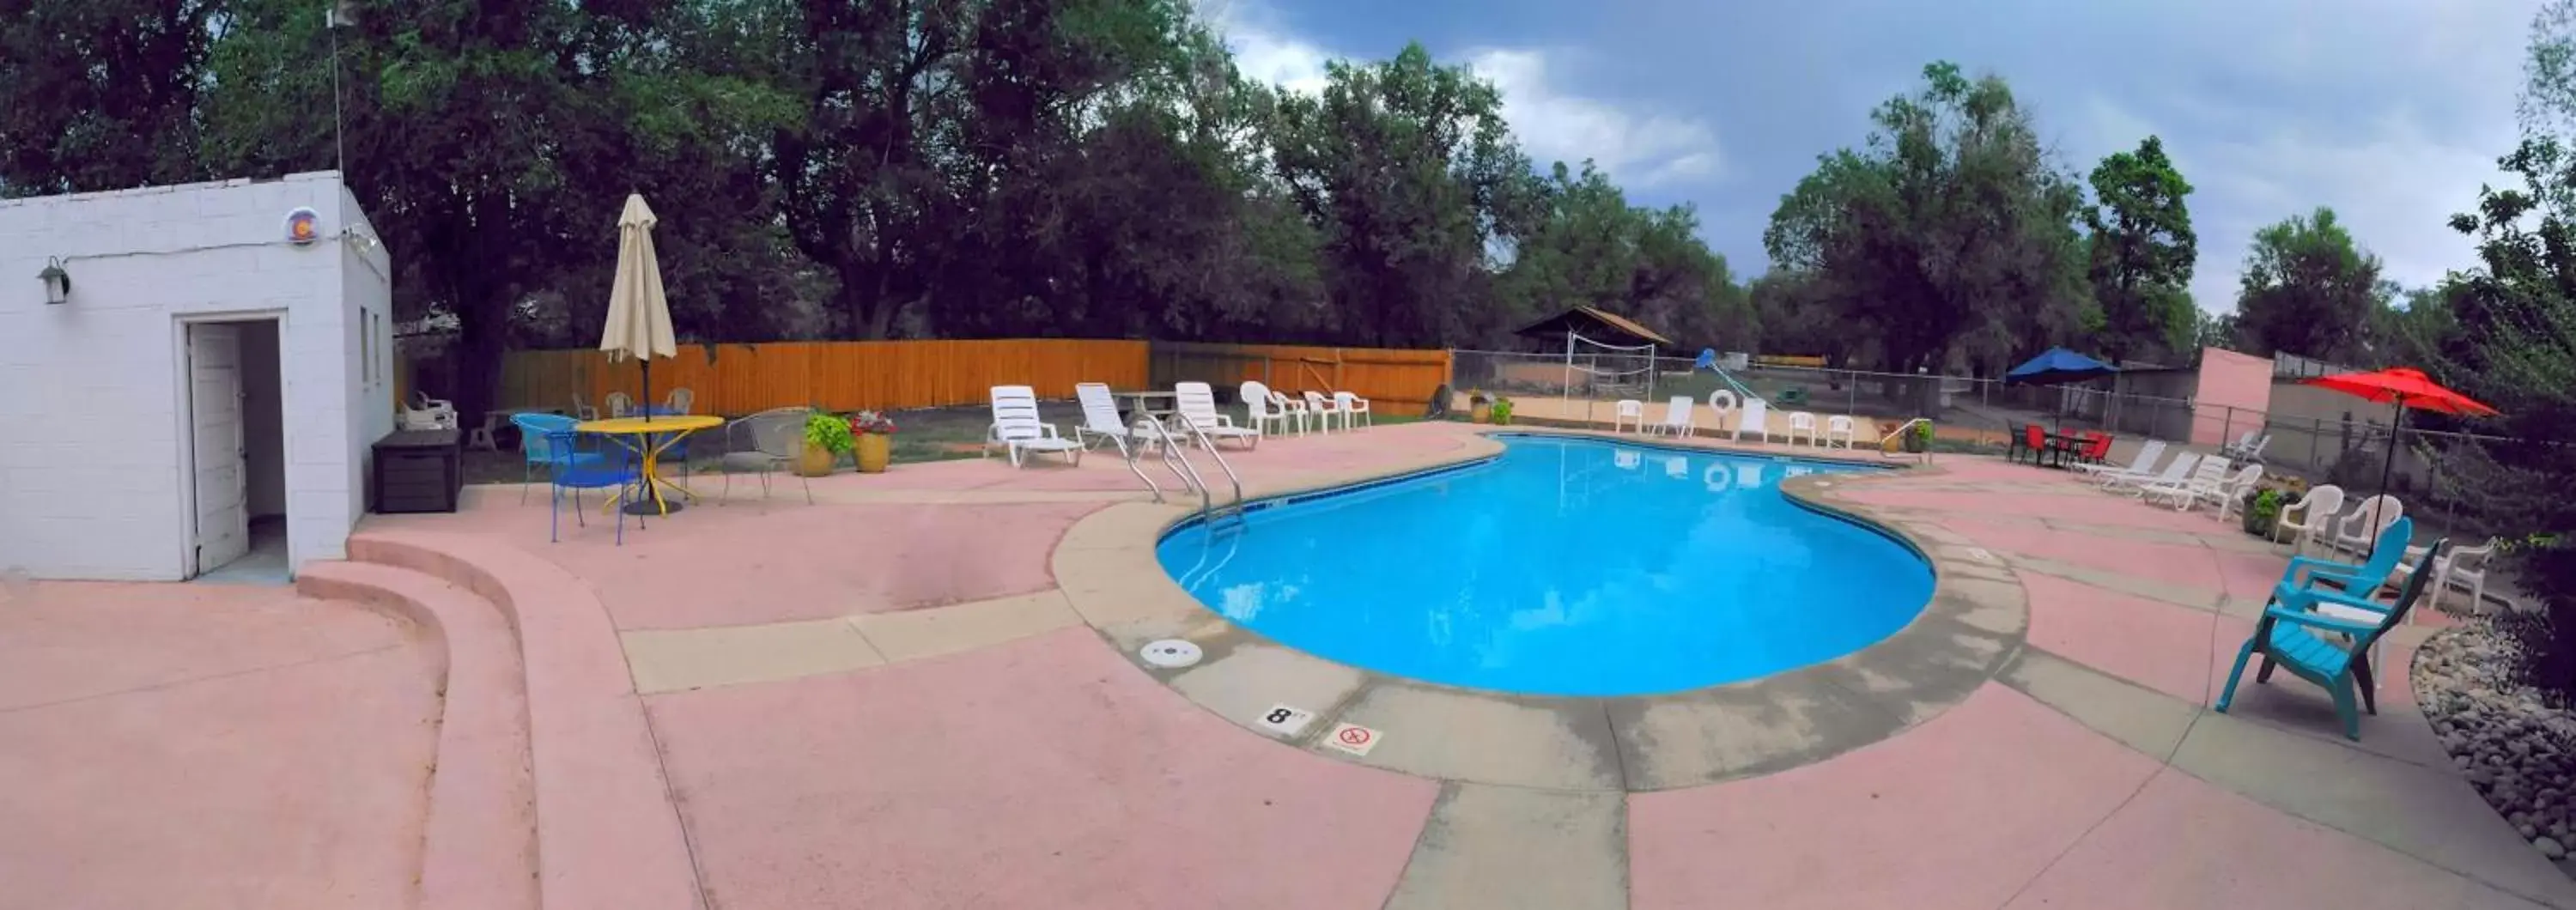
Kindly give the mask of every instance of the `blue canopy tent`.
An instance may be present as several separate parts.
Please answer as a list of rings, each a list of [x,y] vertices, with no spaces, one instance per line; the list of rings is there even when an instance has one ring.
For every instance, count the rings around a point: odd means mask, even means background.
[[[2082,354],[2060,347],[2053,347],[2009,371],[2004,379],[2006,385],[2051,385],[2082,381],[2118,374],[2117,368]]]
[[[2053,347],[2007,372],[2005,385],[2058,385],[2117,375],[2120,369],[2090,357],[2061,347]],[[2052,424],[2056,423],[2062,409],[2052,409]]]

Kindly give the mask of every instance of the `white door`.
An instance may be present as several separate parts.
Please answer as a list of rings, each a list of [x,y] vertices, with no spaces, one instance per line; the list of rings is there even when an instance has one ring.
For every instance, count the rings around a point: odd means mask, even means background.
[[[196,324],[188,327],[191,422],[191,448],[194,465],[195,573],[209,572],[244,555],[248,550],[247,479],[243,421],[243,396],[238,327],[226,324]]]

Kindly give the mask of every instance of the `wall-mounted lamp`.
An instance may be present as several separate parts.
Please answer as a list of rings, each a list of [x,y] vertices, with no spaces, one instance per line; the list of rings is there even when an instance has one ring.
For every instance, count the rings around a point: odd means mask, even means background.
[[[46,287],[46,303],[54,305],[67,304],[72,285],[70,277],[62,267],[60,259],[49,259],[47,266],[37,275]]]

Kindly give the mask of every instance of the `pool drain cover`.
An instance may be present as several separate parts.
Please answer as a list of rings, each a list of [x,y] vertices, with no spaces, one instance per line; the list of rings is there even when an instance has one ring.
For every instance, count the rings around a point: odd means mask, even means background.
[[[1146,663],[1159,668],[1180,668],[1192,666],[1202,659],[1202,649],[1190,641],[1175,639],[1166,639],[1152,642],[1145,646],[1140,653]]]

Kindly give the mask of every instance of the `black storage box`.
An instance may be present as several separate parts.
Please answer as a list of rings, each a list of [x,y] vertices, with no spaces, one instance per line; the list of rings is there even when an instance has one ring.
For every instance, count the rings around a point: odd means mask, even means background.
[[[456,429],[395,431],[374,444],[373,500],[378,513],[456,512],[462,480],[460,457],[461,432]]]

